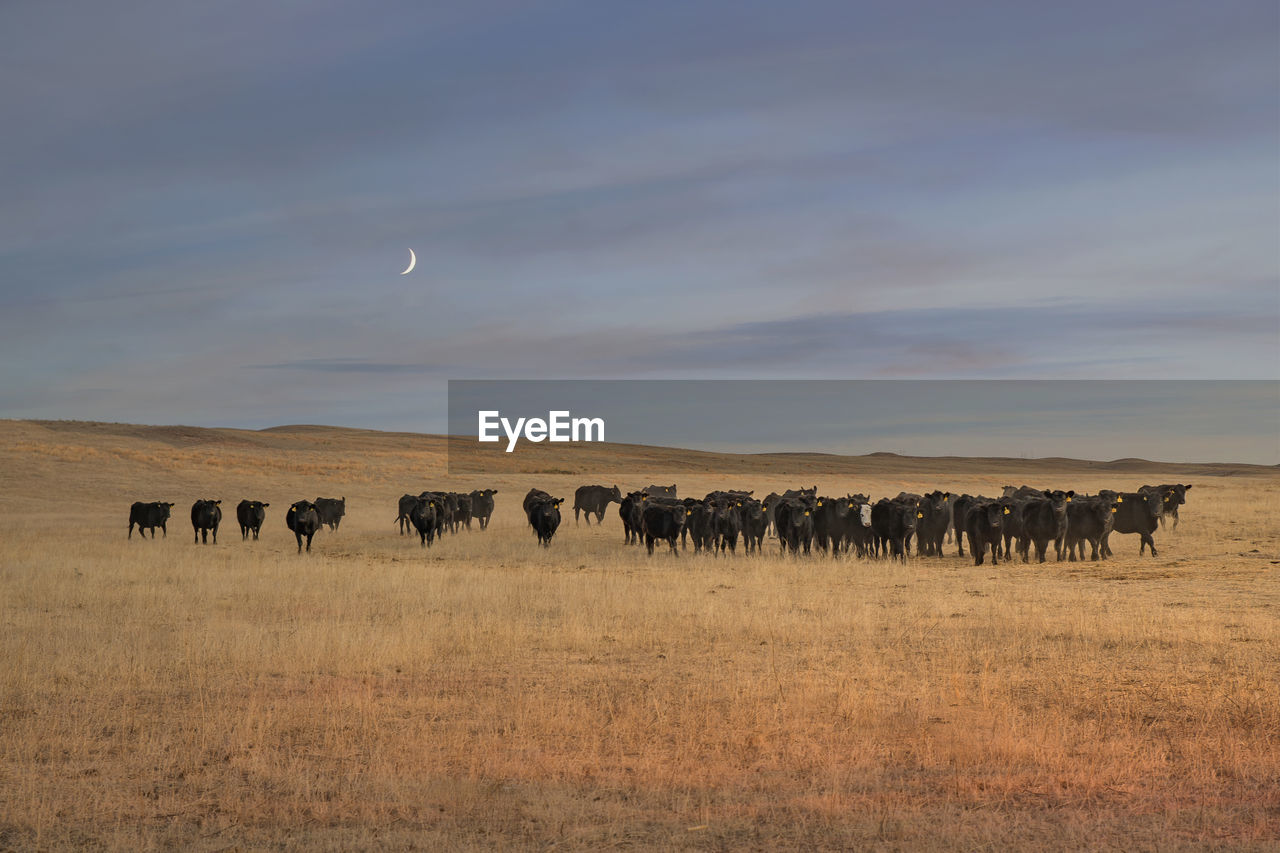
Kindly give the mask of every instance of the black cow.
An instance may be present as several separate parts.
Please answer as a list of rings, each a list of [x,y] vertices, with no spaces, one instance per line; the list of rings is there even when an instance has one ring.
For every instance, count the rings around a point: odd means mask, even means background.
[[[400,535],[405,535],[412,525],[409,515],[419,500],[419,496],[406,493],[402,495],[398,502],[398,513],[396,521],[399,527]]]
[[[839,498],[839,502],[847,506],[847,511],[843,515],[843,529],[831,532],[833,536],[838,535],[838,539],[833,540],[833,554],[842,550],[847,553],[851,544],[859,557],[866,556],[872,545],[873,534],[872,527],[872,508],[867,495],[857,494]]]
[[[1062,560],[1064,556],[1063,545],[1067,532],[1068,522],[1067,507],[1074,497],[1074,491],[1044,490],[1044,497],[1033,497],[1023,502],[1021,515],[1024,541],[1034,545],[1038,563],[1045,562],[1048,543],[1054,541],[1057,559]],[[1029,561],[1029,548],[1022,548],[1024,562]]]
[[[749,554],[753,552],[760,553],[768,524],[762,504],[754,499],[748,498],[743,500],[739,513],[745,549]]]
[[[625,540],[626,544],[638,544],[641,540],[643,506],[647,499],[647,495],[642,491],[637,491],[626,494],[619,507],[619,514],[623,523]]]
[[[1067,531],[1065,543],[1069,561],[1076,561],[1078,548],[1080,560],[1084,560],[1084,543],[1088,542],[1091,547],[1091,560],[1095,561],[1099,560],[1099,547],[1103,537],[1112,530],[1116,504],[1113,499],[1109,500],[1100,496],[1086,496],[1076,495],[1067,506]]]
[[[796,497],[779,499],[775,508],[775,525],[777,529],[782,553],[788,550],[797,555],[802,549],[805,556],[810,554],[814,532],[813,513],[816,508],[816,498],[809,496],[804,498]]]
[[[419,534],[421,547],[427,547],[433,543],[440,527],[439,516],[443,508],[443,501],[439,496],[427,493],[414,499],[414,503],[408,513],[408,521]]]
[[[1047,492],[1024,485],[1019,487],[1015,487],[1007,485],[1003,487],[1003,497],[1020,499],[1045,497]]]
[[[251,531],[254,540],[258,540],[261,527],[265,521],[265,509],[270,504],[266,502],[246,500],[241,501],[237,506],[237,520],[242,533],[242,540],[247,539]]]
[[[345,496],[337,499],[319,497],[314,500],[313,505],[322,523],[328,525],[331,530],[336,531],[345,513]]]
[[[321,528],[322,523],[313,501],[301,500],[292,504],[286,516],[286,524],[289,530],[294,532],[298,545],[298,552],[301,553],[303,536],[306,538],[306,550],[310,552],[313,535]]]
[[[203,499],[195,501],[191,509],[191,518],[194,534],[193,542],[200,543],[203,538],[203,543],[208,544],[209,532],[212,531],[214,545],[217,540],[217,530],[222,518],[222,512],[220,508],[220,500]]]
[[[666,541],[670,546],[672,553],[678,557],[677,544],[686,520],[687,511],[682,503],[657,500],[644,501],[642,516],[642,530],[648,555],[653,555],[655,541]]]
[[[669,486],[650,485],[641,490],[647,495],[653,497],[665,497],[673,499],[678,499],[676,483]]]
[[[705,548],[709,550],[713,547],[714,533],[712,522],[713,509],[707,501],[687,498],[682,502],[686,511],[685,522],[681,530],[681,546],[687,550],[689,540],[692,539],[695,553],[699,553]]]
[[[1192,488],[1192,484],[1163,484],[1156,486],[1146,485],[1139,487],[1138,492],[1157,491],[1161,496],[1161,513],[1159,521],[1161,528],[1165,527],[1167,517],[1173,517],[1172,529],[1177,529],[1179,519],[1178,507],[1186,503],[1186,491]]]
[[[541,545],[548,547],[561,521],[560,506],[563,502],[564,498],[553,498],[549,496],[545,498],[538,498],[533,501],[528,511],[529,521]]]
[[[551,500],[552,496],[547,492],[543,490],[535,488],[531,488],[522,502],[522,506],[527,518],[532,522],[530,514],[533,507],[537,504],[544,501]]]
[[[442,538],[447,529],[447,525],[452,518],[457,508],[457,502],[453,493],[444,492],[424,491],[417,498],[432,501],[435,505],[435,534],[436,538]]]
[[[154,530],[157,526],[162,530],[163,536],[167,539],[167,521],[170,516],[170,510],[175,504],[171,502],[136,502],[131,505],[127,538],[131,539],[133,529],[136,523],[141,536],[145,538],[145,531],[149,529],[154,540]]]
[[[469,493],[450,493],[454,499],[455,507],[452,519],[452,527],[451,532],[456,532],[464,526],[469,531],[471,527],[472,513],[472,500]]]
[[[741,521],[739,513],[741,501],[733,498],[729,498],[711,502],[712,511],[711,522],[714,533],[714,552],[718,554],[727,550],[732,553],[736,552],[737,541],[741,531]]]
[[[597,523],[601,523],[610,503],[615,502],[621,502],[623,498],[617,485],[606,487],[602,485],[582,485],[576,490],[574,504],[575,524],[578,523],[580,512],[585,512],[588,526],[590,525],[590,518],[593,513],[597,516]]]
[[[494,504],[493,495],[499,493],[497,489],[474,490],[470,494],[472,505],[472,515],[478,522],[482,530],[486,529],[494,511]]]
[[[951,493],[935,490],[924,495],[920,498],[916,538],[918,543],[918,550],[921,555],[943,556],[943,542],[951,520]]]
[[[900,501],[886,499],[879,500],[872,508],[871,518],[874,537],[876,555],[880,556],[882,547],[886,556],[899,559],[905,562],[910,539],[916,528],[917,523],[921,514],[917,502],[909,499]]]
[[[1006,497],[1002,499],[1011,512],[1004,517],[1002,535],[1004,546],[1002,555],[1007,559],[1011,559],[1012,550],[1010,546],[1016,544],[1016,550],[1022,556],[1024,563],[1029,561],[1029,541],[1023,520],[1025,506],[1031,498]]]
[[[760,502],[765,515],[767,525],[766,532],[772,531],[776,534],[775,513],[777,504],[781,499],[782,496],[775,492],[772,492]]]
[[[1149,544],[1153,558],[1157,554],[1154,541],[1151,535],[1157,528],[1163,505],[1162,496],[1158,491],[1146,492],[1121,493],[1116,496],[1116,500],[1112,531],[1118,533],[1137,533],[1141,536],[1140,557],[1143,553]],[[1110,531],[1102,536],[1101,553],[1107,557],[1114,555],[1109,546]]]
[[[998,565],[1000,547],[1005,520],[1011,517],[1014,511],[1008,500],[982,500],[973,502],[968,506],[965,516],[965,531],[969,539],[970,549],[975,565],[983,565],[988,544],[991,549],[992,565]]]

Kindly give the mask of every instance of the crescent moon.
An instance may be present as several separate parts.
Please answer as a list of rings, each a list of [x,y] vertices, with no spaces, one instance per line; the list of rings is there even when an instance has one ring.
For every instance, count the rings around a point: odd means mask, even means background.
[[[402,275],[407,274],[413,270],[416,264],[416,256],[413,250],[410,248],[410,262],[408,266],[401,274]]]

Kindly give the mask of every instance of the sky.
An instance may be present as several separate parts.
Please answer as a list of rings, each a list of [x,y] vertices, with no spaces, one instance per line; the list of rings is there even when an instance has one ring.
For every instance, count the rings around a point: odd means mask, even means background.
[[[207,5],[135,0],[77,6],[16,0],[0,8],[0,416],[259,427],[298,422],[441,432],[449,378],[1280,379],[1280,8],[1268,2],[728,2],[223,2]],[[412,247],[418,266],[402,277]]]

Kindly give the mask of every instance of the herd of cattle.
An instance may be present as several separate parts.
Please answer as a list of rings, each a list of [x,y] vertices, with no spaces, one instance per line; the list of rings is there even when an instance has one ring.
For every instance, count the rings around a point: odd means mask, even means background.
[[[610,505],[617,502],[626,544],[644,544],[651,555],[657,542],[666,542],[675,555],[692,541],[694,552],[735,553],[740,538],[747,553],[759,552],[770,534],[778,539],[782,552],[809,555],[815,549],[837,556],[844,554],[905,560],[914,542],[918,556],[944,556],[943,545],[954,541],[959,556],[965,556],[964,538],[976,565],[981,565],[989,551],[993,565],[1017,552],[1023,561],[1045,561],[1051,542],[1057,559],[1082,560],[1087,543],[1092,561],[1112,555],[1108,540],[1112,533],[1140,535],[1140,553],[1157,554],[1152,534],[1170,518],[1175,529],[1190,484],[1145,485],[1132,492],[1102,490],[1093,496],[1055,489],[1006,486],[998,499],[936,490],[923,494],[906,493],[872,502],[868,495],[819,496],[815,487],[788,490],[757,499],[752,491],[714,490],[702,498],[679,498],[674,485],[649,487],[623,495],[618,486],[584,485],[575,491],[574,520],[601,523]],[[465,492],[426,491],[400,497],[396,521],[402,535],[415,530],[424,548],[445,534],[471,529],[473,519],[485,530],[493,514],[495,488]],[[296,501],[286,513],[286,525],[296,538],[299,553],[324,524],[336,531],[345,513],[345,497]],[[535,487],[522,501],[526,518],[541,545],[548,546],[560,525],[563,500]],[[195,542],[217,541],[221,500],[198,500],[190,509]],[[128,531],[166,529],[172,502],[137,502],[131,508]],[[244,500],[236,508],[242,538],[258,538],[268,502]]]
[[[575,495],[574,513],[601,521],[608,506],[617,501],[627,544],[643,542],[651,555],[656,542],[665,541],[676,554],[692,540],[694,551],[734,552],[740,537],[747,552],[760,551],[767,535],[775,534],[783,552],[810,554],[814,548],[838,556],[848,554],[906,559],[914,539],[918,556],[944,556],[943,545],[954,540],[959,556],[964,556],[963,539],[967,537],[974,563],[981,566],[989,550],[993,564],[1015,552],[1027,563],[1032,547],[1042,563],[1052,541],[1057,559],[1083,559],[1086,542],[1094,560],[1112,555],[1108,540],[1112,532],[1140,534],[1140,555],[1149,546],[1153,557],[1157,554],[1152,533],[1170,517],[1175,528],[1190,484],[1147,485],[1134,492],[1101,491],[1096,495],[1078,495],[1073,491],[1006,486],[1000,498],[936,491],[923,494],[904,493],[872,502],[868,495],[819,496],[816,487],[793,489],[757,500],[750,491],[713,491],[701,499],[679,497],[674,486],[651,486],[622,496],[617,486],[582,486]],[[543,544],[548,543],[559,522],[559,500],[533,489],[524,502],[529,521]]]

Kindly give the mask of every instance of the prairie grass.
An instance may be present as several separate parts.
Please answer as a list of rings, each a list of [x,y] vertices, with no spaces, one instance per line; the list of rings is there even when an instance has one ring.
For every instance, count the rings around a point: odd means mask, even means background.
[[[467,482],[445,477],[437,446],[414,445],[398,455],[390,438],[371,433],[187,431],[179,448],[163,436],[0,423],[0,462],[9,473],[0,507],[0,846],[20,848],[196,849],[507,848],[965,848],[1274,849],[1280,834],[1280,479],[1270,472],[1197,477],[1178,532],[1156,532],[1160,557],[1137,557],[1137,537],[1113,536],[1116,559],[1103,562],[981,565],[956,557],[889,562],[778,557],[774,541],[762,557],[648,556],[624,545],[614,506],[601,527],[575,526],[571,511],[550,549],[538,549],[518,506],[532,484],[569,497],[577,483],[617,479],[597,460],[599,477],[506,474]],[[678,480],[692,494],[723,486],[764,489],[817,481],[824,491],[887,493],[936,485],[992,493],[1004,482],[1053,482],[1090,490],[1187,477],[1062,469],[938,462],[935,475],[895,474],[891,459],[863,477],[694,472]],[[498,513],[490,530],[453,535],[426,551],[393,528],[396,497],[430,482],[457,489],[498,485]],[[346,494],[349,517],[300,557],[282,519],[291,499]],[[125,522],[132,499],[177,501],[167,538],[125,540]],[[217,546],[193,546],[185,511],[196,496],[222,497],[225,517]],[[261,541],[240,541],[233,504],[249,495],[272,502]],[[322,457],[334,475],[320,478],[306,460]]]

